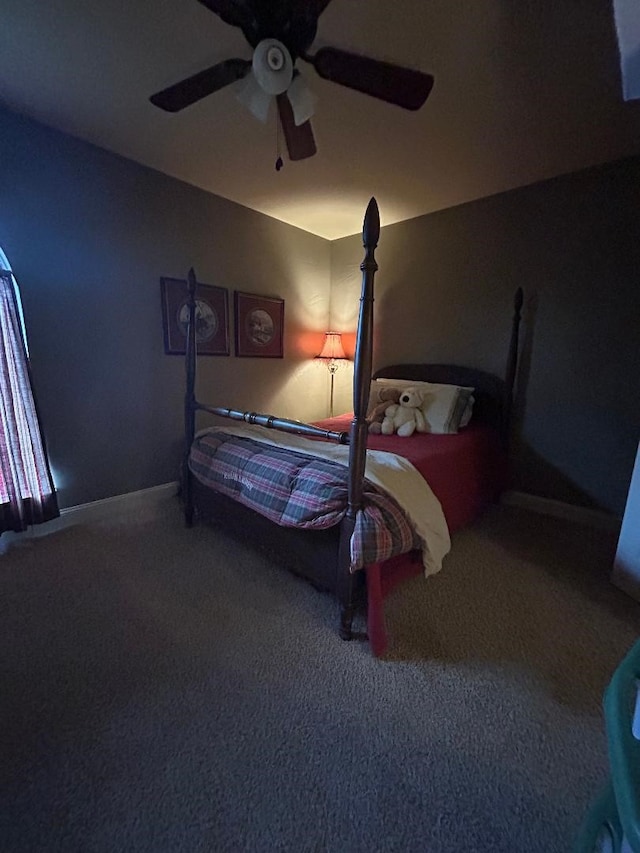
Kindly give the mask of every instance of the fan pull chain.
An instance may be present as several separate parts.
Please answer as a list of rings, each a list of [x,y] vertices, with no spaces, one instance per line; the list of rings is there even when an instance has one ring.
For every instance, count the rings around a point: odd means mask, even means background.
[[[280,149],[280,124],[279,117],[280,116],[276,115],[276,154],[277,156],[275,164],[275,168],[278,173],[283,167],[283,160],[281,156]]]

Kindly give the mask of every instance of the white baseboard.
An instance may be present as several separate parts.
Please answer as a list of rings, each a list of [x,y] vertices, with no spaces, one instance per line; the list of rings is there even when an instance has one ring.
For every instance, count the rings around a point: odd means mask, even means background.
[[[72,524],[111,520],[117,517],[125,517],[137,520],[141,517],[145,518],[156,513],[166,501],[177,494],[178,490],[178,481],[115,496],[61,510],[61,515],[59,521],[65,527]]]
[[[4,553],[11,543],[41,537],[77,524],[96,523],[125,519],[138,521],[151,519],[158,514],[171,498],[177,495],[179,484],[175,481],[157,486],[63,509],[60,517],[44,524],[34,526],[22,533],[5,532],[0,541],[0,554]],[[587,525],[608,531],[619,532],[621,519],[607,513],[511,489],[502,495],[501,501],[504,505],[517,507],[536,513]]]
[[[59,517],[43,524],[33,526],[21,533],[5,532],[0,541],[0,554],[4,553],[12,544],[42,537],[78,524],[97,523],[126,519],[136,521],[149,520],[157,516],[170,499],[177,495],[179,483],[175,481],[157,486],[62,509]]]
[[[501,501],[504,505],[518,507],[538,514],[550,516],[613,532],[620,531],[621,519],[606,512],[570,504],[564,502],[510,489],[502,495]]]

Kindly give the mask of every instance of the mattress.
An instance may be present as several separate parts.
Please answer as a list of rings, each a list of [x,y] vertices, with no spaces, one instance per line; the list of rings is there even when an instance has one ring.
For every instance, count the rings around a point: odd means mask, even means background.
[[[472,522],[490,503],[495,501],[506,486],[507,478],[506,456],[497,431],[488,425],[473,421],[457,434],[438,435],[430,434],[415,434],[409,437],[369,435],[367,448],[395,453],[407,458],[422,475],[441,504],[450,532],[454,532]],[[352,413],[316,422],[321,428],[348,432],[353,417]]]

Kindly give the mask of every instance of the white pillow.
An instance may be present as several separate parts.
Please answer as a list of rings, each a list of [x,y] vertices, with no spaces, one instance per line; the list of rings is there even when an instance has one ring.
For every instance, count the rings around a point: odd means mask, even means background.
[[[469,423],[472,412],[474,388],[470,387],[417,381],[401,379],[382,378],[372,381],[370,397],[372,401],[376,398],[374,386],[378,383],[382,387],[388,386],[402,388],[410,386],[414,386],[422,390],[427,395],[422,410],[426,420],[429,432],[436,434],[454,434]]]
[[[473,405],[475,401],[473,394],[468,398],[467,404],[464,411],[459,424],[458,429],[461,429],[467,426],[471,419],[473,410]]]

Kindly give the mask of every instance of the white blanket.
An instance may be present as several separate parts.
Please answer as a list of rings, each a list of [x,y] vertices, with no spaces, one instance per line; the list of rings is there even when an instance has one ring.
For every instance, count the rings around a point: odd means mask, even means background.
[[[393,453],[376,450],[367,450],[365,476],[368,481],[383,489],[396,500],[410,519],[423,544],[422,552],[425,575],[431,575],[440,570],[444,556],[449,552],[451,543],[447,524],[440,503],[423,477],[407,459]],[[349,447],[315,440],[255,425],[242,424],[237,426],[214,427],[199,431],[198,436],[211,432],[223,432],[326,459],[348,467]]]

